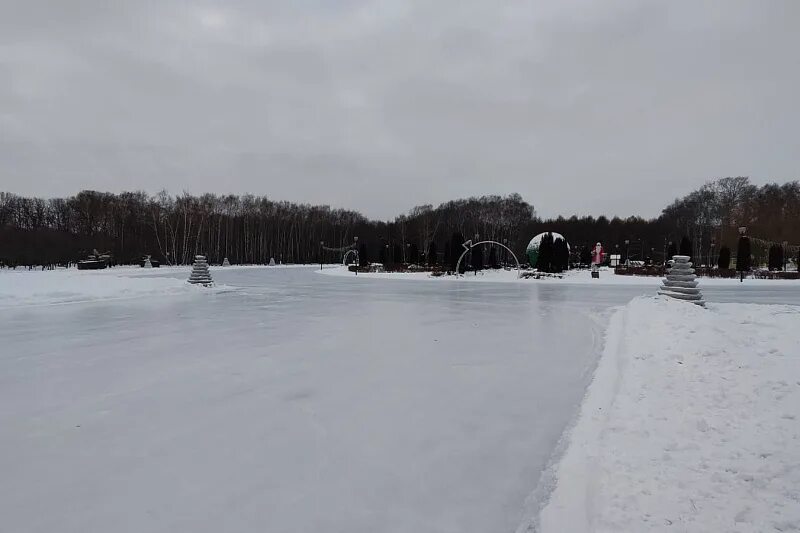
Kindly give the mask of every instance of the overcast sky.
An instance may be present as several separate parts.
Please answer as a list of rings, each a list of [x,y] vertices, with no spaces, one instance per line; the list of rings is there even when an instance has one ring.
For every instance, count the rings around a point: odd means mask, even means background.
[[[665,204],[716,177],[747,174],[757,183],[799,178],[800,139],[800,1],[645,1],[359,0],[256,0],[239,2],[0,0],[0,190],[51,197],[74,194],[81,189],[252,193],[275,198],[353,208],[375,218],[389,218],[416,205],[475,195],[518,192],[542,214],[658,214]]]

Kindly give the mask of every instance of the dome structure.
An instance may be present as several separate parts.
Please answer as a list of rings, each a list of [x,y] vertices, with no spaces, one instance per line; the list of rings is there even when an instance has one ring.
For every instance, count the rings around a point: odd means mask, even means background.
[[[530,265],[535,268],[537,263],[540,243],[544,236],[548,233],[552,235],[554,241],[558,239],[564,240],[567,244],[567,249],[570,250],[569,242],[559,233],[550,231],[550,232],[543,232],[533,237],[526,248],[526,252]]]

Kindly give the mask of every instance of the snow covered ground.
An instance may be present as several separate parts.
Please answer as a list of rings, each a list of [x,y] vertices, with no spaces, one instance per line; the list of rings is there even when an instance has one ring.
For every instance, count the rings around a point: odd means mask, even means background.
[[[659,287],[662,277],[632,276],[616,275],[612,269],[602,268],[599,279],[592,279],[590,271],[586,270],[571,270],[564,273],[559,277],[549,277],[545,279],[520,279],[516,270],[494,270],[488,269],[478,273],[470,272],[461,277],[449,276],[432,277],[428,272],[415,272],[359,273],[358,276],[367,279],[380,279],[426,281],[438,282],[449,281],[510,283],[529,283],[605,285],[622,285],[652,287]],[[746,279],[743,284],[737,279],[709,278],[699,278],[701,285],[707,287],[726,287],[737,288],[741,286],[754,287],[774,287],[777,282],[780,287],[800,288],[800,280],[782,280]],[[340,266],[328,266],[321,272],[327,275],[354,277],[354,273],[348,271],[346,267]]]
[[[183,294],[208,293],[208,289],[186,283],[192,266],[163,267],[147,269],[135,266],[120,266],[101,270],[79,271],[75,268],[50,270],[0,269],[0,309],[28,305],[45,305],[75,303],[144,297],[165,297]],[[282,269],[299,267],[295,265],[263,266],[235,265],[227,267],[211,266],[212,276],[215,272],[248,269]],[[218,284],[213,291],[228,290]]]
[[[800,307],[783,305],[711,304],[708,309],[660,298],[637,298],[616,313],[611,320],[602,357],[582,407],[579,421],[569,434],[567,451],[554,469],[555,489],[542,513],[539,530],[535,516],[524,522],[518,531],[565,532],[639,532],[643,531],[734,532],[795,531],[800,529],[800,330]]]

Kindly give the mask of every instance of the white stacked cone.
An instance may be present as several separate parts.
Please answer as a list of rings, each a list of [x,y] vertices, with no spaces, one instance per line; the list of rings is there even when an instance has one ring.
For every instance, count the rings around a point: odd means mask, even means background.
[[[144,261],[143,266],[145,268],[152,268],[152,262],[151,264],[150,256],[147,256]]]
[[[196,255],[191,274],[188,282],[194,284],[211,285],[213,281],[210,275],[208,263],[206,257],[201,255]]]
[[[222,263],[223,268],[224,267],[231,266],[231,265],[227,257],[225,257]]]
[[[269,266],[276,266],[276,263],[274,258],[271,258],[269,262]]]
[[[675,255],[673,258],[673,267],[669,269],[660,289],[659,294],[686,301],[702,306],[706,305],[705,304],[696,279],[695,271],[692,267],[689,256]]]

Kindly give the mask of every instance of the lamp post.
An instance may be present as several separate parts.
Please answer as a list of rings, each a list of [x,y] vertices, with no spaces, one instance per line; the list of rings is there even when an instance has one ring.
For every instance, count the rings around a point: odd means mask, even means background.
[[[474,274],[476,277],[479,267],[474,264],[474,260],[471,251],[470,255],[470,259],[473,264]],[[474,239],[473,243],[476,243],[480,241],[480,238],[478,233],[476,232],[474,236]]]
[[[625,264],[626,266],[630,266],[629,247],[630,241],[631,240],[627,239],[623,242],[625,242],[626,250],[626,257]]]
[[[712,239],[710,244],[709,257],[708,263],[707,265],[709,269],[712,268],[713,264],[714,254],[715,241]]]
[[[358,236],[354,236],[354,244],[353,246],[356,252],[356,263],[355,274],[357,277],[358,271],[359,266],[360,268],[360,262],[361,264],[358,248],[358,241],[359,237]]]
[[[786,271],[787,261],[788,245],[788,241],[783,241],[782,244],[783,252],[782,256],[783,260],[783,271]]]
[[[740,252],[737,248],[737,268],[740,273],[740,283],[744,282],[743,281],[744,271],[743,269],[744,265],[740,265]],[[738,228],[739,234],[740,234],[739,245],[741,248],[742,238],[744,240],[747,229],[746,225]],[[747,249],[749,252],[749,244]],[[747,262],[749,263],[749,257]],[[748,268],[749,270],[749,264]]]
[[[320,240],[320,251],[319,255],[320,261],[320,268],[322,271],[323,267],[323,254],[324,240]]]

